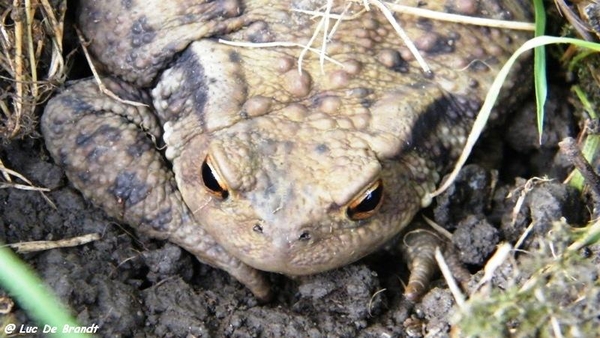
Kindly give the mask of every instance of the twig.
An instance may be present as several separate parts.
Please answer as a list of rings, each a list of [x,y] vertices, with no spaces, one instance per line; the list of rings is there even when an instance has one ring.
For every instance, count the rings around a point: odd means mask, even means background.
[[[566,156],[568,161],[572,163],[579,171],[584,178],[590,188],[594,202],[594,218],[597,218],[600,211],[600,177],[595,172],[593,168],[582,154],[574,138],[568,137],[559,142],[560,149]]]
[[[101,238],[100,234],[94,233],[93,234],[89,234],[72,238],[53,241],[35,241],[7,244],[6,246],[10,247],[17,250],[17,252],[22,253],[35,252],[48,250],[57,248],[72,247],[83,245],[100,239]]]

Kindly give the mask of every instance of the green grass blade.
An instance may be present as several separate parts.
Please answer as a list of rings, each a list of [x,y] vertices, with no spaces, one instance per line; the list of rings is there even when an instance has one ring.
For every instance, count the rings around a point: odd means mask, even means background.
[[[544,108],[547,96],[546,52],[544,45],[535,48],[534,53],[534,79],[536,99],[538,132],[539,136],[539,143],[542,144],[542,138],[544,119]],[[543,0],[534,0],[535,16],[535,36],[541,36],[545,34],[546,19],[546,15],[543,3]]]
[[[63,334],[62,331],[65,325],[73,327],[79,327],[56,298],[50,293],[46,287],[35,275],[28,266],[17,257],[11,250],[6,247],[0,246],[0,286],[16,299],[19,304],[39,325],[37,328],[39,334],[43,333],[44,324],[57,329],[56,333],[50,336],[57,337],[82,338],[91,336],[86,334]],[[13,323],[6,323],[12,325],[16,325],[15,335],[17,333],[21,324]],[[3,331],[7,330],[5,325]]]
[[[501,88],[508,75],[510,70],[518,58],[524,53],[537,47],[553,44],[572,44],[577,46],[595,51],[600,51],[600,44],[573,38],[546,36],[539,36],[525,42],[507,61],[498,73],[487,94],[485,100],[475,121],[472,130],[467,139],[464,149],[453,170],[445,181],[436,191],[431,193],[429,197],[432,198],[440,194],[450,186],[467,160],[476,142],[483,130],[489,118],[491,112],[495,104]]]

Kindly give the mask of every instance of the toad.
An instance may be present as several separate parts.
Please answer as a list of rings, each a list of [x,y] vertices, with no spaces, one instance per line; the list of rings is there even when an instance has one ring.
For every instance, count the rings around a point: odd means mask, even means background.
[[[223,269],[249,288],[259,300],[269,299],[270,287],[261,270],[293,276],[317,273],[349,264],[382,247],[402,232],[417,212],[431,202],[429,195],[458,154],[492,80],[503,63],[530,34],[517,31],[452,23],[406,14],[394,15],[420,53],[411,53],[378,7],[359,2],[228,0],[204,1],[176,0],[88,0],[79,2],[78,21],[103,77],[102,82],[115,96],[106,96],[92,78],[73,83],[48,103],[41,121],[46,144],[55,161],[64,167],[69,180],[85,197],[113,217],[153,237],[169,240],[195,255],[202,262]],[[499,19],[526,21],[531,17],[529,0],[416,0],[406,4],[423,9]],[[418,235],[407,251],[413,270],[406,293],[427,282],[435,238]],[[499,113],[519,99],[515,92],[506,94]],[[513,76],[504,86],[513,87],[518,79]],[[420,56],[430,69],[424,70],[416,58]]]

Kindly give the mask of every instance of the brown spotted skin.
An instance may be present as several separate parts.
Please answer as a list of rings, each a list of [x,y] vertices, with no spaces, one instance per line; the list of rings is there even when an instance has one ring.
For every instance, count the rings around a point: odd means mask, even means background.
[[[41,124],[48,148],[78,189],[107,213],[155,237],[166,238],[196,255],[202,261],[226,270],[250,288],[258,298],[267,299],[270,288],[258,270],[297,275],[317,273],[350,263],[376,250],[402,231],[419,209],[430,204],[428,196],[457,155],[495,74],[513,51],[530,36],[526,33],[446,23],[401,14],[396,16],[434,72],[425,77],[412,56],[376,8],[355,16],[362,8],[358,1],[348,8],[347,15],[354,19],[341,21],[326,45],[327,58],[321,63],[317,54],[309,51],[298,68],[301,48],[277,45],[277,41],[306,45],[320,19],[290,9],[318,10],[322,3],[309,1],[112,1],[81,1],[79,19],[91,49],[107,73],[120,77],[103,79],[118,96],[147,103],[149,107],[133,107],[101,95],[92,81],[86,80],[69,87],[48,104]],[[525,22],[531,18],[528,1],[429,0],[422,8]],[[359,221],[349,218],[348,209],[379,181],[383,186],[383,200],[374,213]],[[202,170],[207,155],[228,197],[220,199],[205,186]],[[217,42],[217,38],[238,42],[275,43],[263,48],[237,47]],[[332,13],[341,13],[347,2],[334,2]],[[519,98],[507,92],[504,109]],[[425,254],[407,255],[422,268],[418,255],[432,255],[429,248]],[[321,49],[322,32],[311,47]],[[516,87],[516,76],[504,86]],[[422,246],[432,246],[428,239]],[[527,67],[516,71],[525,74]]]

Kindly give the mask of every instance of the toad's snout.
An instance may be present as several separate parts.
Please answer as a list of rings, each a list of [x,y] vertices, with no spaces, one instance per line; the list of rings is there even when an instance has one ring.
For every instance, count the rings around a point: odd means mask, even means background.
[[[244,255],[242,259],[248,264],[258,269],[268,271],[282,273],[290,275],[301,275],[314,273],[315,265],[308,264],[303,266],[302,262],[308,259],[314,252],[311,248],[319,239],[318,232],[313,229],[309,226],[297,226],[290,223],[286,224],[273,224],[262,221],[256,221],[250,229],[251,246],[253,247],[250,251],[256,251],[257,254]]]
[[[280,248],[286,248],[290,246],[290,244],[298,241],[301,242],[307,242],[311,240],[313,235],[308,226],[293,230],[287,231],[272,231],[277,229],[286,228],[285,226],[273,226],[267,227],[266,226],[267,230],[265,230],[264,222],[257,222],[252,229],[253,232],[258,234],[271,241],[275,247]]]

